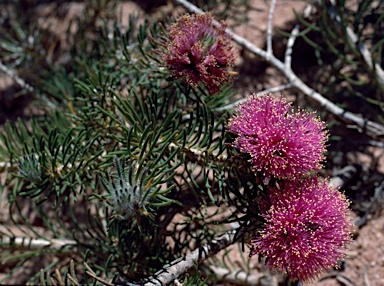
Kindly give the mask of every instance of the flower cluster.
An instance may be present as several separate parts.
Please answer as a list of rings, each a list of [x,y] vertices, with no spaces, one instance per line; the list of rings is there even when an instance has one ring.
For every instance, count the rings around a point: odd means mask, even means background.
[[[230,79],[230,75],[226,68],[233,65],[235,60],[235,53],[233,50],[228,37],[225,33],[225,26],[223,25],[219,28],[215,28],[213,24],[213,19],[209,13],[197,15],[185,15],[180,17],[168,30],[169,41],[166,45],[167,51],[161,54],[164,60],[172,70],[175,77],[185,79],[190,86],[197,86],[199,82],[202,82],[211,94],[218,92],[221,85]]]
[[[336,265],[337,260],[344,257],[341,251],[350,240],[351,223],[348,213],[349,204],[344,195],[331,187],[327,181],[321,181],[316,177],[307,176],[312,171],[317,171],[321,166],[320,162],[324,159],[325,143],[329,134],[325,130],[325,123],[316,118],[314,114],[303,111],[294,112],[291,106],[284,99],[267,96],[260,97],[252,95],[239,105],[235,116],[230,119],[227,130],[237,136],[232,146],[250,155],[250,161],[256,172],[260,172],[268,179],[274,177],[278,182],[279,187],[269,186],[262,198],[258,202],[258,207],[265,222],[263,227],[251,238],[252,246],[251,255],[259,254],[268,258],[266,263],[269,267],[287,273],[289,278],[307,281],[316,277],[324,270]]]
[[[343,194],[331,187],[327,181],[321,181],[316,177],[310,177],[302,181],[285,181],[283,189],[271,188],[267,204],[271,207],[260,210],[266,221],[266,225],[259,235],[252,240],[253,244],[252,254],[260,253],[268,258],[267,265],[274,269],[287,273],[292,280],[298,278],[303,281],[307,281],[319,275],[322,270],[335,266],[338,259],[345,257],[341,251],[349,240],[350,227],[351,223],[348,216],[348,202]]]
[[[291,106],[287,103],[282,98],[276,99],[271,96],[267,96],[259,97],[254,94],[243,103],[238,106],[237,115],[231,119],[228,126],[228,130],[238,136],[233,144],[233,146],[250,155],[252,163],[256,171],[262,171],[266,177],[273,176],[277,178],[291,178],[306,174],[312,170],[318,170],[321,166],[319,162],[324,159],[325,143],[328,134],[324,130],[325,124],[317,119],[313,114],[302,111],[293,114]]]

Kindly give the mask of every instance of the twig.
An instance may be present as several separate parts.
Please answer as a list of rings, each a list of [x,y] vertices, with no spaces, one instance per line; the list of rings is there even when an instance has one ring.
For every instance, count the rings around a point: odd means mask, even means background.
[[[84,266],[86,270],[85,272],[90,276],[96,280],[100,282],[105,285],[109,286],[113,286],[115,285],[105,280],[98,276],[97,275],[86,262],[84,262]]]
[[[15,81],[20,87],[26,90],[31,93],[35,94],[39,99],[44,100],[45,104],[49,107],[54,109],[56,107],[54,103],[50,101],[47,97],[43,96],[36,91],[31,85],[26,82],[21,78],[12,70],[5,66],[1,60],[0,61],[0,70],[2,71]]]
[[[261,96],[282,91],[290,88],[293,86],[291,83],[287,83],[289,84],[286,84],[275,87],[270,88],[256,93],[257,96]],[[246,98],[242,98],[242,99],[236,101],[225,106],[218,108],[215,109],[215,111],[219,112],[232,109],[237,105],[242,103],[246,101]]]
[[[78,244],[75,240],[57,239],[45,239],[25,237],[5,237],[0,239],[0,244],[1,242],[0,248],[4,249],[5,248],[23,248],[31,250],[47,248],[56,250],[69,249],[76,252]]]
[[[60,286],[64,286],[65,285],[62,279],[59,269],[56,268],[55,270],[55,274],[58,282]]]
[[[0,61],[0,70],[7,74],[10,77],[21,87],[32,93],[36,93],[35,92],[34,88],[23,80],[23,79],[16,75],[16,73],[5,66],[1,60]]]
[[[292,57],[293,47],[299,33],[299,28],[300,28],[299,24],[296,24],[294,28],[292,30],[289,38],[287,42],[287,44],[284,61],[286,69],[290,69],[292,68],[291,64],[292,60]],[[312,10],[312,5],[307,5],[307,6],[304,10],[303,15],[304,17],[308,17],[310,14]]]
[[[287,42],[287,46],[285,54],[285,61],[284,59],[286,69],[291,69],[292,65],[291,67],[292,58],[293,46],[299,33],[299,25],[297,24],[292,30],[289,38]]]
[[[361,132],[365,131],[369,136],[376,137],[384,137],[384,125],[371,121],[358,115],[343,109],[331,101],[325,98],[319,93],[314,90],[307,85],[295,74],[291,68],[287,68],[285,64],[274,56],[261,49],[250,42],[227,28],[225,31],[232,39],[236,43],[247,49],[251,52],[259,56],[281,71],[282,73],[294,87],[302,91],[306,95],[319,103],[325,109],[335,115],[345,119],[346,120],[355,123],[359,128]],[[187,9],[192,12],[201,14],[203,11],[194,5],[185,0],[176,0],[174,1],[182,5]],[[222,25],[218,22],[214,21],[214,25]]]
[[[157,285],[161,286],[164,285],[168,285],[171,283],[181,275],[185,273],[196,265],[207,259],[232,244],[236,231],[231,230],[227,232],[206,244],[196,249],[182,258],[177,259],[170,264],[165,266],[159,271],[152,276],[148,278],[141,282],[135,283],[131,283],[127,281],[122,277],[119,277],[118,281],[114,282],[118,285],[134,285],[153,286]]]
[[[273,17],[275,9],[276,4],[276,0],[272,0],[268,16],[267,33],[267,53],[271,55],[273,54],[272,41],[272,33],[273,21]]]

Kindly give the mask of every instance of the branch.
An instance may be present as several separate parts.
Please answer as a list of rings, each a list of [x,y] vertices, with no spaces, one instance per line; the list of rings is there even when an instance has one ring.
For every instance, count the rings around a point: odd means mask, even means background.
[[[171,283],[181,275],[185,273],[191,269],[196,265],[216,254],[235,242],[233,241],[236,231],[231,230],[216,238],[211,241],[207,244],[200,247],[183,257],[175,260],[168,265],[166,265],[159,271],[152,276],[146,279],[141,282],[133,283],[128,282],[121,276],[117,279],[121,281],[116,283],[116,285],[137,285],[152,286],[157,285],[161,286],[164,285],[168,285]]]
[[[276,4],[276,0],[272,0],[270,7],[268,18],[267,31],[267,53],[272,55],[273,54],[272,41],[272,35],[273,17],[274,13]]]
[[[291,83],[287,83],[289,84],[286,84],[275,87],[270,88],[256,93],[257,96],[261,96],[282,91],[290,88],[293,86]],[[227,110],[232,109],[237,105],[242,103],[246,101],[247,99],[248,98],[243,98],[241,99],[236,101],[225,106],[217,108],[214,110],[219,112]]]
[[[47,105],[49,107],[55,109],[56,107],[54,103],[50,101],[47,97],[40,94],[29,84],[26,82],[21,78],[12,70],[5,66],[1,60],[0,61],[0,70],[2,71],[15,81],[17,85],[31,93],[35,94],[39,99],[44,101]]]
[[[76,252],[78,243],[74,240],[60,239],[43,239],[39,238],[21,237],[7,237],[1,238],[0,236],[0,248],[4,249],[22,248],[33,250],[47,248],[57,250],[70,249]]]
[[[297,38],[297,36],[299,33],[299,25],[297,24],[292,30],[289,38],[287,42],[287,46],[285,54],[285,67],[286,69],[290,69],[293,67],[291,66],[292,58],[293,46]]]
[[[384,137],[384,125],[371,121],[358,115],[343,109],[331,101],[327,99],[304,83],[293,71],[291,68],[287,68],[285,63],[276,58],[273,54],[270,54],[256,46],[244,38],[236,34],[227,28],[225,31],[232,39],[236,43],[253,53],[259,56],[282,72],[282,73],[294,87],[300,90],[306,95],[316,101],[325,109],[333,114],[353,123],[357,125],[361,132],[365,131],[369,136],[376,137]],[[176,0],[174,1],[182,5],[187,9],[192,12],[200,14],[205,12],[194,5],[185,0]],[[214,20],[214,25],[219,26],[222,24]]]
[[[15,81],[19,86],[28,91],[28,92],[35,93],[35,91],[33,87],[27,83],[21,78],[16,75],[16,73],[8,68],[3,64],[1,60],[0,61],[0,70],[2,71]]]
[[[292,60],[292,57],[293,47],[299,33],[299,28],[300,28],[299,24],[296,24],[292,30],[289,38],[287,42],[287,45],[284,59],[285,67],[286,69],[290,69],[292,68],[291,64]],[[303,13],[304,17],[308,17],[310,14],[312,10],[312,5],[307,5],[307,7],[305,8]]]

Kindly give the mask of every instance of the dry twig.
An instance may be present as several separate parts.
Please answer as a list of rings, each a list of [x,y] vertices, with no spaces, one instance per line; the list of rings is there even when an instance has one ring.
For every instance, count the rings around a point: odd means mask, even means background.
[[[40,94],[29,84],[23,79],[18,76],[14,71],[5,66],[1,60],[0,61],[0,70],[2,71],[7,75],[14,80],[17,85],[38,97],[38,98],[43,100],[47,106],[53,109],[57,108],[56,107],[55,104],[46,97]]]
[[[205,260],[219,252],[220,250],[224,249],[233,243],[236,231],[231,230],[212,240],[211,242],[196,249],[184,257],[177,259],[168,265],[166,265],[159,271],[152,276],[148,278],[141,282],[135,283],[131,283],[120,277],[120,282],[116,282],[116,284],[121,285],[137,285],[137,284],[145,286],[168,285],[171,283],[181,275],[185,273],[189,270],[193,268],[196,264],[200,263]]]
[[[21,237],[0,237],[1,247],[2,249],[7,248],[15,248],[28,249],[30,250],[47,248],[52,249],[58,250],[65,249],[70,249],[73,251],[77,251],[77,246],[78,246],[77,242],[73,240],[61,239],[43,239],[39,238]]]

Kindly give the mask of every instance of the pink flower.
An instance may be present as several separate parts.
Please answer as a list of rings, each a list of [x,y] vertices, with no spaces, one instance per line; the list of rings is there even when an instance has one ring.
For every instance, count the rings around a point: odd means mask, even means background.
[[[264,175],[268,177],[273,176],[277,178],[294,178],[308,173],[312,170],[317,170],[321,168],[320,161],[324,160],[325,144],[328,134],[325,130],[325,123],[318,120],[313,113],[309,113],[304,111],[293,112],[291,106],[283,98],[275,99],[271,95],[267,96],[259,97],[254,94],[237,107],[237,115],[230,119],[227,129],[238,136],[232,146],[251,156],[250,160],[256,171],[262,171]]]
[[[167,52],[162,53],[162,57],[168,65],[172,68],[174,76],[178,78],[185,78],[188,83],[192,86],[196,86],[199,82],[203,83],[211,94],[218,92],[222,84],[230,80],[230,76],[226,68],[233,65],[235,60],[235,53],[232,49],[229,37],[224,33],[225,27],[223,24],[221,28],[214,28],[212,18],[209,13],[197,15],[186,15],[182,16],[168,29],[169,37],[169,41],[167,45]]]
[[[309,281],[318,276],[324,270],[336,265],[337,261],[345,257],[341,251],[350,240],[351,223],[348,208],[349,203],[344,195],[330,186],[327,181],[319,181],[317,177],[310,177],[303,181],[285,181],[281,189],[275,188],[270,189],[269,200],[260,205],[262,214],[265,219],[265,226],[252,241],[253,247],[251,255],[260,254],[267,257],[267,265],[272,268],[287,273],[290,279],[298,278],[303,281]]]

